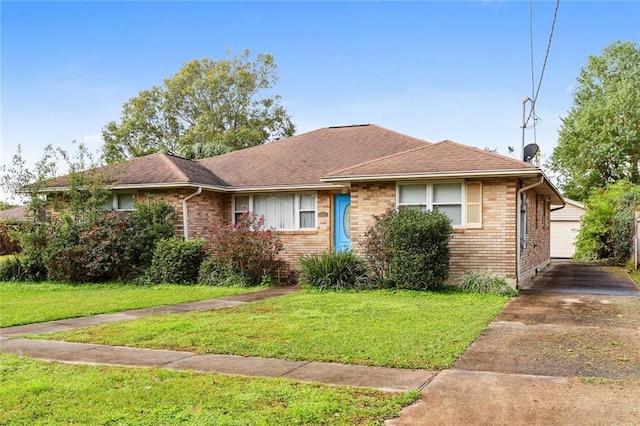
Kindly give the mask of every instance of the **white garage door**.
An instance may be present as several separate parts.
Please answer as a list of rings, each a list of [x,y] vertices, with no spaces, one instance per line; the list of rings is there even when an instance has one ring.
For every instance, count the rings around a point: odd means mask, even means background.
[[[575,252],[575,242],[580,225],[580,221],[565,221],[567,222],[552,221],[550,227],[551,257],[564,258],[571,258]]]

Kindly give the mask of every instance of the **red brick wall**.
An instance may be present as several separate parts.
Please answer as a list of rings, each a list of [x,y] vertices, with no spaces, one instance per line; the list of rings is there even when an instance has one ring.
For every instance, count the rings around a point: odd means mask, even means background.
[[[536,269],[543,269],[550,261],[550,206],[545,197],[537,194],[532,189],[526,192],[528,204],[527,209],[526,240],[526,248],[521,250],[521,254],[520,277],[522,281],[528,280],[536,273]]]
[[[187,201],[189,238],[191,239],[205,236],[209,225],[215,222],[229,223],[231,216],[231,209],[230,194],[216,192],[204,190],[202,193],[191,198]],[[195,192],[194,188],[178,189],[157,190],[141,192],[137,195],[139,200],[145,200],[150,194],[157,200],[163,200],[175,207],[178,218],[176,225],[176,236],[183,236],[183,200]]]
[[[297,266],[298,260],[302,255],[306,254],[331,250],[332,238],[331,232],[332,226],[332,211],[333,195],[337,192],[319,191],[317,195],[317,230],[280,231],[280,237],[283,243],[284,249],[280,254],[279,259],[285,262],[288,267],[293,268]],[[190,238],[205,236],[208,225],[215,221],[225,224],[232,223],[233,194],[206,192],[193,198],[188,201],[189,227]],[[180,204],[180,215],[182,207]]]

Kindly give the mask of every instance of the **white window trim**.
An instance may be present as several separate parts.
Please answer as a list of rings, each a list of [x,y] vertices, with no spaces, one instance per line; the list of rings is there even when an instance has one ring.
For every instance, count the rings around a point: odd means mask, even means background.
[[[415,206],[418,204],[402,203],[400,201],[400,187],[406,185],[426,185],[426,209],[429,211],[433,211],[434,205],[436,206],[440,204],[445,205],[455,205],[459,203],[439,203],[434,204],[433,199],[433,185],[444,184],[460,184],[461,188],[461,201],[459,204],[461,205],[461,224],[452,224],[452,227],[457,228],[462,228],[466,227],[466,186],[464,180],[448,180],[444,181],[416,181],[396,182],[396,207],[409,206]],[[420,204],[421,207],[424,204]]]
[[[236,214],[241,212],[236,210],[236,197],[248,197],[249,199],[248,208],[249,212],[254,212],[254,196],[269,195],[294,195],[294,228],[276,228],[276,230],[281,231],[318,230],[318,196],[317,192],[308,191],[306,192],[298,192],[294,193],[288,192],[272,192],[243,194],[235,194],[233,198],[232,215],[234,224],[236,224]],[[300,212],[309,212],[314,211],[314,222],[315,226],[312,228],[300,228]],[[315,203],[315,210],[307,209],[301,210],[300,205],[300,195],[314,195]]]

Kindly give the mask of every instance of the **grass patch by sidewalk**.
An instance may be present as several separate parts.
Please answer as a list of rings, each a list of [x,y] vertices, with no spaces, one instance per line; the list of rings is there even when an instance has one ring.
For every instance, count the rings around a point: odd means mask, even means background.
[[[630,269],[629,271],[629,275],[631,279],[635,282],[638,287],[640,287],[640,269]]]
[[[47,282],[37,283],[22,283],[0,282],[0,327],[4,327],[99,314],[162,305],[202,300],[240,293],[253,290],[248,288],[230,287],[164,285],[150,286],[138,286],[120,283],[72,285]]]
[[[190,351],[203,354],[210,353],[268,357],[295,360],[309,360],[378,366],[433,369],[447,368],[454,362],[503,307],[509,297],[483,294],[414,292],[410,291],[368,291],[364,292],[303,292],[234,308],[207,312],[149,317],[123,323],[103,325],[75,331],[34,337],[78,342]]]
[[[365,425],[382,424],[384,419],[397,416],[402,408],[419,398],[418,391],[396,394],[373,390],[302,383],[284,379],[254,378],[171,370],[59,364],[26,359],[11,355],[0,354],[0,424],[58,425],[67,424],[172,425],[188,424],[243,425],[288,424],[323,425]]]

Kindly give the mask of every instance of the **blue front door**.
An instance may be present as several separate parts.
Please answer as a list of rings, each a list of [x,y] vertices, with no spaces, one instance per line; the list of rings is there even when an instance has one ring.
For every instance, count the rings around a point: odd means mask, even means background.
[[[341,194],[335,195],[334,204],[334,243],[335,251],[349,250],[351,247],[351,217],[350,194]]]

